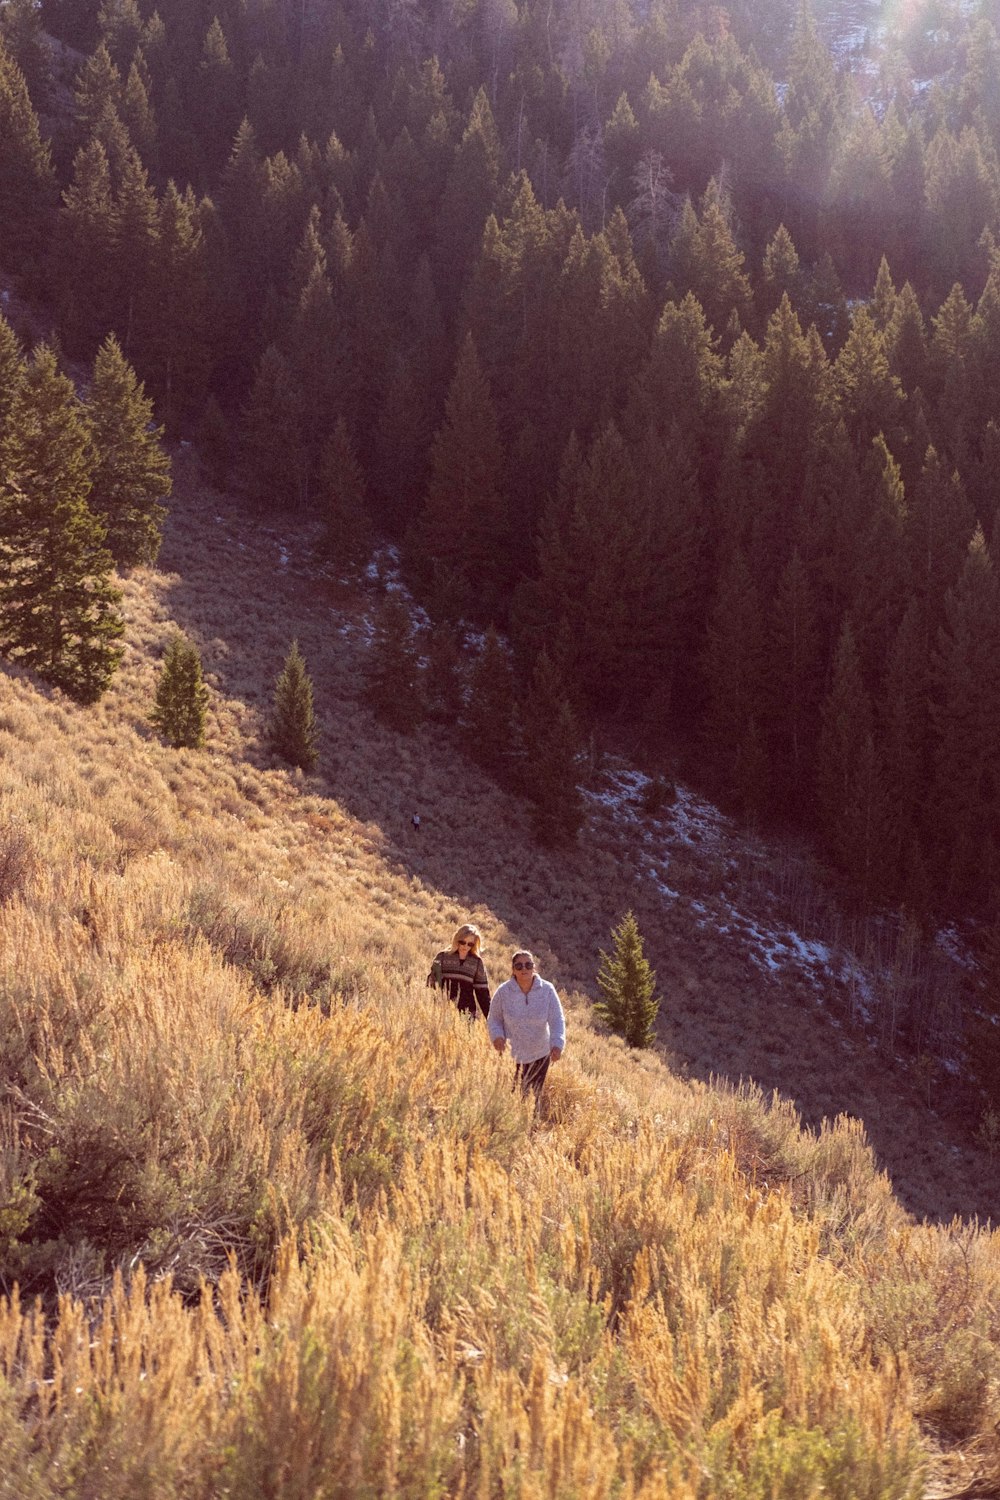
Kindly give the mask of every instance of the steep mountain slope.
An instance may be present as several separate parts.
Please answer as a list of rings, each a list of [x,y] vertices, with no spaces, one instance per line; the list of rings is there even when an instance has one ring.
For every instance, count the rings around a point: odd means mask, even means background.
[[[556,855],[537,848],[526,813],[428,729],[403,738],[384,730],[358,701],[377,583],[367,595],[323,576],[311,558],[309,526],[276,532],[265,518],[248,527],[245,513],[206,489],[189,448],[178,453],[173,515],[156,575],[133,581],[128,595],[144,648],[131,656],[116,696],[136,721],[151,697],[155,663],[147,649],[176,623],[198,642],[215,692],[210,750],[268,762],[261,734],[273,682],[292,636],[298,636],[314,679],[324,741],[316,786],[367,827],[381,858],[403,879],[424,882],[451,898],[449,912],[422,910],[423,944],[431,952],[467,907],[499,937],[498,922],[534,946],[559,981],[592,995],[599,949],[626,908],[635,909],[662,988],[661,1037],[673,1064],[698,1078],[750,1079],[791,1099],[813,1125],[844,1112],[861,1120],[904,1202],[919,1216],[994,1215],[1000,1183],[996,1164],[975,1142],[978,1111],[969,1109],[959,1079],[933,1058],[960,1056],[957,1004],[962,969],[939,953],[936,970],[922,977],[941,1002],[919,1029],[903,1036],[919,976],[906,974],[906,938],[880,929],[860,965],[861,935],[833,910],[801,850],[765,847],[685,791],[655,819],[641,812],[642,777],[612,759],[589,797],[589,820],[576,848]],[[424,832],[415,839],[409,823],[414,809],[421,813]]]
[[[732,1010],[687,1072],[739,1056],[740,1038],[784,1002],[781,1034],[819,1055],[815,999],[753,962],[747,934],[709,932],[719,849],[695,829],[686,793],[646,850],[619,810],[597,801],[578,850],[556,857],[535,848],[524,813],[428,733],[400,739],[372,723],[357,699],[367,601],[311,570],[306,538],[236,521],[183,455],[161,565],[126,580],[129,654],[112,690],[95,709],[78,709],[14,672],[0,676],[0,1270],[44,1301],[36,1313],[0,1306],[0,1451],[9,1492],[20,1497],[258,1494],[585,1496],[918,1496],[936,1449],[938,1478],[995,1471],[997,1237],[968,1225],[915,1226],[851,1120],[804,1133],[790,1104],[683,1075],[594,1031],[582,992],[612,920],[629,903],[637,908],[666,992],[668,1058]],[[465,915],[482,922],[497,975],[506,944],[529,941],[570,1002],[570,1046],[537,1120],[512,1092],[503,1064],[423,987],[428,957]],[[270,767],[262,745],[263,711],[290,637],[297,634],[317,684],[325,757],[313,780]],[[178,624],[200,644],[214,695],[206,750],[170,752],[147,726],[159,648]],[[653,853],[665,892],[643,894]]]

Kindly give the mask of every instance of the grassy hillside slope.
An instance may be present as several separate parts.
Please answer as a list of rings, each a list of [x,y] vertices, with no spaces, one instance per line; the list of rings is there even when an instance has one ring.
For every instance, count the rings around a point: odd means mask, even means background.
[[[579,852],[562,859],[535,850],[523,814],[428,734],[403,741],[376,728],[356,703],[363,622],[356,597],[297,572],[296,559],[263,531],[241,545],[212,498],[185,484],[184,470],[160,568],[128,579],[129,654],[111,695],[82,711],[14,673],[0,676],[0,1273],[0,1497],[414,1496],[889,1497],[956,1492],[976,1474],[1000,1479],[995,1433],[1000,1245],[975,1225],[918,1225],[907,1216],[853,1120],[803,1132],[791,1104],[677,1072],[596,1032],[581,993],[610,921],[635,894],[634,871],[599,812]],[[507,1066],[422,986],[429,956],[468,915],[482,922],[498,975],[505,945],[528,941],[569,997],[570,1043],[538,1119],[511,1091]],[[326,731],[320,775],[308,780],[269,767],[259,739],[270,685],[293,633],[310,661]],[[199,642],[214,691],[210,742],[202,752],[170,752],[145,725],[161,647],[177,624]],[[729,972],[680,947],[663,978],[708,1011]],[[673,1044],[697,1011],[672,1006]]]

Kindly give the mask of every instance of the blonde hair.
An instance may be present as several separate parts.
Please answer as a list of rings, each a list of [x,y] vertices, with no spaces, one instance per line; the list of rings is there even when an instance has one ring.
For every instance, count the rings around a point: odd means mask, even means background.
[[[481,934],[478,928],[473,924],[463,924],[455,933],[452,942],[452,951],[457,952],[460,941],[470,940],[472,946],[471,950],[476,956],[480,956],[481,944]]]

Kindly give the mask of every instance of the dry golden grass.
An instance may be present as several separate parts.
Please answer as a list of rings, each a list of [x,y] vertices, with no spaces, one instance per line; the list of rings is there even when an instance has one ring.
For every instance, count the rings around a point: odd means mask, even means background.
[[[585,849],[567,861],[530,852],[530,878],[518,879],[526,818],[427,734],[402,742],[375,726],[356,702],[357,651],[340,631],[357,603],[290,574],[258,535],[231,579],[191,518],[168,538],[166,568],[127,580],[131,651],[111,695],[83,711],[12,673],[0,676],[0,1349],[0,1494],[17,1500],[252,1497],[669,1497],[673,1500],[882,1500],[922,1495],[939,1449],[986,1474],[1000,1465],[992,1424],[1000,1381],[997,1237],[972,1225],[918,1226],[904,1212],[853,1119],[803,1131],[794,1106],[755,1087],[685,1078],[590,1027],[584,930],[629,887],[614,846]],[[430,954],[466,914],[483,925],[490,957],[528,940],[567,992],[571,1042],[537,1114],[510,1087],[509,1066],[422,984]],[[269,767],[261,750],[262,712],[291,633],[300,636],[324,718],[324,762],[314,779]],[[176,624],[200,644],[214,693],[206,750],[170,752],[145,725],[161,648]],[[414,806],[425,816],[419,845],[407,827]]]

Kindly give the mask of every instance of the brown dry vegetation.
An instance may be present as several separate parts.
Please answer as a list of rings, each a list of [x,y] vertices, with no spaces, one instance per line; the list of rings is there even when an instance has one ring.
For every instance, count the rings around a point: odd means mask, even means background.
[[[126,580],[130,645],[123,672],[102,704],[83,711],[12,672],[0,678],[0,1250],[7,1299],[0,1310],[0,1495],[22,1499],[245,1496],[722,1497],[906,1497],[996,1482],[1000,1243],[974,1224],[918,1224],[907,1214],[852,1118],[804,1131],[793,1102],[697,1073],[753,1074],[793,1095],[835,1040],[864,1057],[867,1043],[817,1024],[813,997],[784,992],[694,921],[711,876],[692,854],[683,901],[658,917],[610,820],[597,813],[574,855],[542,855],[528,837],[526,815],[428,733],[402,740],[377,727],[357,702],[361,625],[358,597],[306,573],[301,549],[284,565],[276,536],[244,529],[185,479],[184,464],[161,568]],[[570,1045],[537,1119],[512,1091],[506,1065],[423,987],[429,956],[464,916],[481,922],[497,967],[505,946],[528,941],[569,997]],[[590,1026],[587,994],[596,950],[626,903],[636,906],[668,997],[665,1055],[635,1054]],[[291,636],[297,634],[314,678],[324,737],[320,772],[310,779],[269,767],[262,749],[263,711]],[[213,698],[206,750],[170,752],[146,725],[160,651],[176,626],[200,645]],[[899,1104],[915,1134],[917,1101]]]

